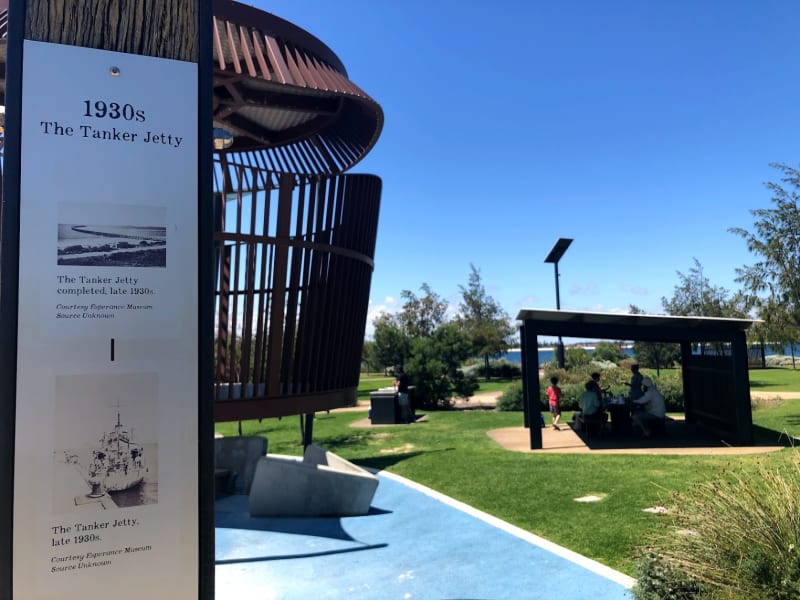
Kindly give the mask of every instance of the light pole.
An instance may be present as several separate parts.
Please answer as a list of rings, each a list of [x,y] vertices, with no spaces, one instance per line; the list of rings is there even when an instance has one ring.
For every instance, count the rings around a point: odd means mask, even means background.
[[[564,238],[559,238],[552,249],[544,260],[545,263],[553,263],[555,272],[556,309],[560,311],[559,277],[558,268],[558,263],[572,242],[572,239]],[[560,335],[558,338],[557,357],[559,368],[563,369],[565,365],[564,348],[562,338]]]

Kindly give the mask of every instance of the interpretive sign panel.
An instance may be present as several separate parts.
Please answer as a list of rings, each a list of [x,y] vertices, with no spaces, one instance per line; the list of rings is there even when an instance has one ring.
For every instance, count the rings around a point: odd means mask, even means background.
[[[14,484],[13,576],[14,599],[77,598],[198,598],[198,213],[197,64],[25,40],[23,57],[21,137],[19,291]]]

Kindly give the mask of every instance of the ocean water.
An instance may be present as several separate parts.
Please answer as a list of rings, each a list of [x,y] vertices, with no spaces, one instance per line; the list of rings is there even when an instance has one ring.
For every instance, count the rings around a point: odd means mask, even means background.
[[[540,348],[538,352],[539,354],[539,365],[554,360],[554,348]],[[507,351],[503,356],[499,357],[513,363],[521,365],[521,350],[517,349]],[[624,351],[629,356],[633,356],[632,348],[625,348]],[[587,348],[587,352],[592,353],[593,349],[591,348]]]

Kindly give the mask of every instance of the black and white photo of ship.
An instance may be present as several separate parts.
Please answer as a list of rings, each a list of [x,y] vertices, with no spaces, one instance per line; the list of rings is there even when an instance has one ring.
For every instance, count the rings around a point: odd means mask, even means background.
[[[125,490],[135,487],[143,481],[147,468],[142,446],[132,439],[132,432],[121,424],[119,409],[117,412],[117,420],[113,430],[102,435],[99,447],[92,451],[92,461],[88,466],[89,482],[97,494],[103,491],[116,492]]]
[[[166,267],[166,253],[167,245],[166,226],[65,224],[58,224],[58,265],[67,266],[132,267]]]
[[[153,503],[157,502],[157,444],[142,444],[137,441],[135,432],[123,424],[118,408],[114,427],[105,432],[92,447],[82,450],[67,450],[57,454],[56,459],[62,468],[73,469],[72,473],[77,473],[85,486],[85,491],[75,495],[70,503],[76,507],[90,504],[107,509],[119,508]]]
[[[53,508],[58,513],[66,513],[123,508],[159,504],[159,454],[158,421],[159,391],[157,374],[149,372],[100,374],[64,374],[56,377],[56,395],[53,428]]]

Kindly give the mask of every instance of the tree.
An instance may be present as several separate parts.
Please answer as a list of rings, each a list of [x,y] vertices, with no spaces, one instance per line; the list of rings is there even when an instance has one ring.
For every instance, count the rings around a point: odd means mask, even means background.
[[[566,348],[565,365],[568,370],[575,370],[582,366],[588,365],[592,361],[592,356],[585,348],[578,346],[571,346]]]
[[[477,387],[475,379],[466,378],[460,370],[461,364],[472,355],[472,345],[466,334],[457,323],[446,321],[447,304],[425,283],[421,288],[425,295],[418,297],[407,289],[402,292],[404,304],[400,312],[393,314],[383,313],[374,320],[374,340],[372,348],[373,355],[385,365],[402,365],[415,388],[414,393],[415,400],[424,408],[449,407],[454,394],[469,397]]]
[[[374,372],[379,372],[383,371],[385,375],[388,366],[396,365],[396,361],[391,361],[384,363],[378,356],[376,352],[376,345],[374,341],[365,340],[363,343],[362,352],[362,363],[365,368],[367,373]]]
[[[633,354],[640,366],[654,368],[660,376],[660,369],[671,365],[681,357],[680,345],[672,343],[654,342],[634,341],[633,348]],[[630,314],[644,314],[644,311],[634,305],[630,305],[629,310]]]
[[[459,286],[463,298],[459,306],[460,313],[459,322],[466,333],[472,345],[472,355],[484,357],[484,368],[486,381],[490,377],[489,364],[490,358],[498,356],[509,348],[508,339],[514,331],[509,322],[509,317],[498,303],[492,297],[487,294],[482,282],[479,270],[471,263],[469,281],[467,287]]]
[[[419,337],[412,340],[410,356],[406,368],[415,386],[415,394],[423,408],[449,408],[454,394],[469,396],[477,388],[476,383],[470,387],[459,367],[471,355],[471,344],[464,332],[456,323],[446,323],[439,326],[429,338]]]
[[[782,173],[781,183],[767,182],[766,186],[772,193],[772,208],[750,210],[755,219],[752,229],[732,228],[728,230],[746,240],[749,251],[759,258],[754,264],[737,269],[737,282],[743,284],[746,290],[756,295],[766,292],[772,306],[784,311],[793,326],[800,329],[800,208],[798,204],[800,197],[800,171],[784,164],[770,164]]]
[[[373,321],[374,327],[374,339],[371,352],[372,360],[384,369],[405,363],[410,353],[410,338],[401,326],[398,316],[394,314],[382,313]]]
[[[746,335],[749,346],[757,346],[759,353],[758,358],[762,368],[766,368],[766,356],[765,349],[767,342],[767,330],[763,322],[754,322],[746,331]]]
[[[662,306],[667,314],[679,316],[735,317],[744,318],[742,311],[736,296],[731,294],[726,288],[712,285],[708,278],[704,276],[702,264],[694,257],[694,265],[689,271],[689,275],[677,272],[680,282],[674,289],[673,295],[671,299],[662,298]]]
[[[755,324],[750,329],[756,328],[762,340],[762,355],[764,343],[777,347],[781,353],[786,346],[791,348],[793,368],[796,368],[794,357],[794,348],[800,337],[800,331],[794,321],[781,303],[772,298],[759,299],[757,306],[758,316],[764,322]],[[765,365],[765,357],[762,356],[762,366]]]
[[[592,357],[593,360],[606,361],[615,363],[625,357],[619,345],[609,341],[601,341],[596,344]]]
[[[442,300],[439,295],[432,291],[428,283],[423,283],[420,288],[424,292],[424,296],[418,297],[409,290],[402,290],[401,297],[404,301],[403,310],[398,314],[399,324],[403,331],[411,338],[422,337],[430,337],[439,325],[445,323],[445,317],[448,306],[447,302]]]
[[[677,272],[680,282],[675,288],[671,299],[662,298],[662,305],[667,314],[679,316],[692,316],[738,318],[747,318],[747,311],[744,293],[732,294],[724,287],[712,285],[708,278],[704,276],[702,264],[694,257],[694,265],[690,270],[688,275]],[[703,354],[706,349],[706,344],[700,344],[700,350]],[[721,344],[717,344],[717,351],[722,352]]]

